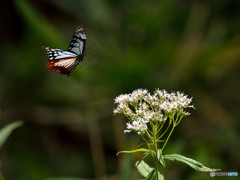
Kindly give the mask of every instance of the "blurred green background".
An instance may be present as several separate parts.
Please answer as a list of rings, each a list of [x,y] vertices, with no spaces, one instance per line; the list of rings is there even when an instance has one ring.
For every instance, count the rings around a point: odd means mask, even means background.
[[[190,110],[191,115],[185,118],[176,129],[168,144],[165,154],[178,153],[195,159],[210,167],[220,168],[225,172],[240,172],[240,142],[239,137],[240,121],[240,0],[212,0],[208,1],[186,0],[163,0],[159,1],[119,0],[84,1],[70,0],[17,0],[13,1],[3,1],[1,7],[1,23],[0,34],[1,38],[0,83],[0,128],[10,123],[19,120],[23,121],[24,125],[13,132],[0,151],[1,171],[6,180],[52,180],[58,177],[72,177],[80,179],[119,179],[123,180],[141,178],[133,164],[141,155],[122,155],[116,157],[117,151],[134,149],[140,142],[138,137],[133,134],[124,134],[126,118],[119,116],[113,116],[114,98],[122,93],[129,93],[138,88],[144,88],[152,92],[157,88],[169,91],[182,91],[192,97],[196,110]],[[48,61],[46,55],[42,50],[42,46],[66,49],[71,39],[74,29],[79,25],[83,26],[87,34],[87,48],[85,61],[75,70],[70,78],[47,70],[46,65]],[[168,163],[164,179],[194,180],[203,179],[211,179],[208,173],[197,172],[184,164]]]

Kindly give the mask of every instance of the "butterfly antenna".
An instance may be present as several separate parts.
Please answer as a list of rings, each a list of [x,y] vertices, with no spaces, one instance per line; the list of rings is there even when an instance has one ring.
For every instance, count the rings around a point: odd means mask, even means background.
[[[91,44],[88,48],[87,47],[85,51],[87,51],[91,48],[97,44],[95,43]]]

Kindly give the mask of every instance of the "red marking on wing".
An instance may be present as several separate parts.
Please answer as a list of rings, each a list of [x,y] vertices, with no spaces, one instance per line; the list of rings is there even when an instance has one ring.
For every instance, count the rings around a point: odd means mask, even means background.
[[[78,63],[76,62],[75,57],[66,57],[68,58],[64,58],[60,60],[50,61],[47,65],[48,70],[50,71],[57,72],[61,74],[65,74],[70,75],[70,74],[74,69]],[[58,63],[60,63],[63,65],[58,65]],[[64,61],[66,61],[65,65],[64,62]],[[68,61],[70,60],[72,59],[72,61]]]
[[[62,74],[63,74],[64,69],[67,69],[62,66],[57,66],[53,65],[56,63],[54,62],[49,62],[47,65],[48,70],[51,71],[58,72]]]

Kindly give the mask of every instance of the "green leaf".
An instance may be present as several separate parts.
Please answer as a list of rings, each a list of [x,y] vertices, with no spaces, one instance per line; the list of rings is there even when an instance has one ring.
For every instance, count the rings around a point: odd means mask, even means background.
[[[159,171],[158,173],[158,177],[157,179],[157,174],[155,170],[154,179],[151,180],[158,180],[156,179],[160,180],[164,180],[164,178],[163,173],[162,175]]]
[[[128,151],[121,151],[117,153],[117,157],[120,153],[131,153],[140,152],[144,152],[149,151],[149,149],[141,148],[139,149]]]
[[[144,151],[143,156],[140,161],[139,160],[137,166],[140,162],[141,164],[141,160],[142,161],[153,151],[151,150],[145,152]]]
[[[158,149],[157,154],[157,158],[159,162],[164,166],[162,167],[165,167],[165,163],[164,158],[162,154],[162,150],[160,149]]]
[[[151,150],[147,150],[149,151],[144,152],[142,157],[140,161],[138,161],[139,163],[143,160],[150,154],[152,154],[150,153],[154,151]]]
[[[38,36],[46,41],[48,41],[52,46],[57,45],[61,47],[64,47],[64,44],[62,40],[61,41],[61,37],[59,34],[56,30],[51,23],[50,23],[39,13],[31,6],[30,2],[25,0],[15,0],[14,3],[19,13],[22,18],[30,27],[34,29],[34,30]]]
[[[144,160],[150,153],[151,155],[152,150],[149,150],[145,152],[144,151],[143,156],[141,160]]]
[[[139,161],[137,161],[135,165],[137,169],[142,176],[146,177],[151,173],[153,173],[151,172],[155,170],[152,168],[146,163],[142,160],[139,164]]]
[[[155,169],[151,167],[146,163],[142,160],[139,164],[139,161],[137,161],[135,165],[137,168],[137,169],[142,176],[143,176],[148,180],[155,180],[157,179],[157,175],[158,175],[158,180],[164,180],[164,178],[163,174],[159,173],[161,172],[156,173],[156,170]]]
[[[165,140],[157,140],[157,142],[161,142],[159,143],[164,142],[167,140],[163,139]]]
[[[159,175],[159,180],[164,180],[164,178],[163,174],[158,173]]]
[[[16,121],[18,122],[14,122],[10,124],[9,124],[0,130],[0,148],[7,139],[14,129],[15,129],[19,127],[23,124],[21,121]]]
[[[147,175],[146,180],[156,180],[157,179],[156,176],[156,172],[157,171],[153,170]]]
[[[153,170],[153,171],[149,173],[149,174],[146,178],[146,180],[164,180],[164,177],[160,172],[156,173],[156,170]],[[158,174],[158,178],[157,176]]]
[[[164,159],[172,160],[172,161],[176,160],[174,161],[179,161],[184,163],[188,165],[194,169],[198,171],[207,172],[216,171],[220,171],[220,169],[213,169],[205,166],[201,163],[197,161],[190,158],[188,158],[178,154],[172,154],[170,155],[163,155]]]

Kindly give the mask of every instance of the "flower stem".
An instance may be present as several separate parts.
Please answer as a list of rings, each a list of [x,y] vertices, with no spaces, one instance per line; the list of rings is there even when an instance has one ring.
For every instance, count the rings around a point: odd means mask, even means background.
[[[165,147],[175,127],[176,126],[175,123],[173,122],[173,126],[162,148],[162,152]],[[173,120],[174,121],[174,120]]]
[[[162,128],[165,123],[165,121],[163,121],[161,126],[162,127],[158,128],[157,133],[159,133],[159,132]]]
[[[165,131],[162,133],[160,137],[157,138],[160,139],[165,135],[169,128],[171,124],[171,121],[169,121],[169,124]]]
[[[154,146],[153,146],[155,154],[154,159],[155,164],[155,168],[157,175],[157,180],[159,180],[158,173],[159,169],[158,164],[159,166],[158,155],[158,149],[157,142],[158,144],[157,139],[158,126],[159,127],[158,125],[154,125],[152,126],[153,130],[153,137],[152,141]]]

